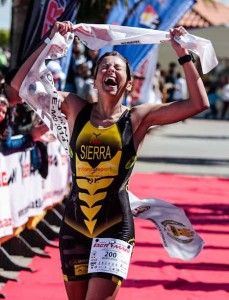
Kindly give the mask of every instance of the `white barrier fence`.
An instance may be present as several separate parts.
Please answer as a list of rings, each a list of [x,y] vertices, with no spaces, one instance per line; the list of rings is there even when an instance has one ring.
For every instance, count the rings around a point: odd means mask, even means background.
[[[68,191],[69,181],[69,160],[63,148],[58,141],[48,143],[48,175],[46,179],[42,178],[38,171],[32,172],[31,165],[31,158],[30,151],[15,153],[8,156],[3,156],[0,152],[0,238],[9,235],[13,234],[13,228],[16,228],[26,224],[30,217],[41,215],[46,208],[54,205],[63,200]]]

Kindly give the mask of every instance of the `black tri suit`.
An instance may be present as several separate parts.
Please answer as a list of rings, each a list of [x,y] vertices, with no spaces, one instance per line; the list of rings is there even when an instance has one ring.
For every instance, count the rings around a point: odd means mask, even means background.
[[[128,182],[137,157],[134,145],[131,118],[131,110],[127,109],[123,112],[116,124],[106,128],[95,128],[90,121],[90,115],[93,104],[86,104],[77,117],[75,123],[70,143],[70,152],[72,176],[72,187],[66,204],[65,211],[60,232],[60,249],[63,273],[65,281],[71,281],[87,279],[93,276],[107,278],[119,284],[123,278],[107,273],[88,273],[88,263],[92,241],[94,237],[120,239],[134,246],[134,224],[129,202],[128,191]]]

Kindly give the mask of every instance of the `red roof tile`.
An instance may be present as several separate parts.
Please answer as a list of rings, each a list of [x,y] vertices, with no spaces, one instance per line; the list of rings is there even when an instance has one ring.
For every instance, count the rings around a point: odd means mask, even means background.
[[[191,11],[187,12],[181,20],[180,19],[179,25],[183,26],[186,28],[200,28],[212,26],[216,26],[229,24],[229,7],[219,2],[212,3],[211,1],[197,0],[196,4],[193,7]]]

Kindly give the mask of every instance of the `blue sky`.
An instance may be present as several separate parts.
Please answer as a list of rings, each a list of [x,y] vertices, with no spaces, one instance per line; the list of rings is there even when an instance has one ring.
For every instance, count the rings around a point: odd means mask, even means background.
[[[9,29],[11,24],[11,8],[12,2],[11,0],[7,0],[7,2],[6,4],[2,6],[0,4],[0,29]]]
[[[5,5],[4,6],[0,6],[0,29],[9,29],[11,24],[11,10],[12,0],[7,0]],[[220,0],[220,2],[222,2],[228,5],[229,5],[229,0]]]

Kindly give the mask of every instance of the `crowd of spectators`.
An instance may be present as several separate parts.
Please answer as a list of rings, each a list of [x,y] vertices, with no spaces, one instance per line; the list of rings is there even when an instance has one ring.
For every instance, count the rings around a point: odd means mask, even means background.
[[[32,109],[25,103],[17,104],[8,101],[4,89],[4,83],[8,80],[7,77],[9,73],[10,65],[10,52],[1,47],[0,54],[1,52],[0,61],[0,135],[0,152],[4,155],[9,155],[13,153],[30,150],[32,165],[31,167],[38,170],[44,178],[47,177],[47,171],[45,173],[44,169],[48,171],[48,162],[47,153],[44,153],[46,148],[43,139],[48,130],[47,126],[41,122],[38,124],[36,115]]]
[[[47,163],[46,143],[50,140],[47,137],[48,129],[30,107],[25,103],[13,105],[9,103],[4,92],[3,86],[5,77],[10,67],[10,52],[4,48],[0,48],[0,80],[1,84],[0,97],[0,152],[4,155],[8,155],[14,152],[31,149],[32,160],[34,167],[40,170],[43,177],[47,176],[47,168],[43,166]],[[76,93],[86,101],[93,102],[97,102],[97,93],[93,86],[93,74],[96,62],[99,55],[98,51],[88,49],[79,41],[75,40],[73,46],[67,75],[62,69],[60,60],[47,62],[47,68],[52,72],[55,84],[63,90]],[[154,78],[152,78],[151,94],[152,96],[151,102],[162,102],[164,103],[183,100],[187,97],[187,86],[181,70],[176,62],[171,62],[166,70],[161,68],[160,63],[157,63]],[[217,82],[206,82],[206,87],[208,94],[210,103],[210,107],[204,115],[205,118],[220,119],[228,119],[229,101],[229,77],[225,76],[217,79]],[[141,99],[141,88],[145,80],[144,75],[137,73],[133,73],[133,89],[126,98],[126,105],[130,107],[146,102],[146,99]]]

